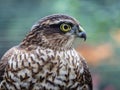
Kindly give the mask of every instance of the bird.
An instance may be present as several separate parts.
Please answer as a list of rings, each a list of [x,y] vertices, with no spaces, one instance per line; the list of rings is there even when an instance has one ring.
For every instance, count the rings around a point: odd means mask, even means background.
[[[86,33],[78,21],[73,17],[68,15],[62,14],[53,14],[44,17],[37,21],[32,27],[28,33],[25,37],[18,45],[14,46],[5,53],[2,57],[0,61],[0,90],[93,90],[92,79],[91,73],[86,62],[84,57],[77,52],[74,48],[73,44],[75,39],[77,38],[86,40],[87,36]]]

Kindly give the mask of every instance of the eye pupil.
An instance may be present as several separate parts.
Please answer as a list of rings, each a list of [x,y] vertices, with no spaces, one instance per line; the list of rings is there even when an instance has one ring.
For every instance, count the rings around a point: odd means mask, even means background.
[[[65,24],[64,29],[68,29],[68,26],[66,25]]]

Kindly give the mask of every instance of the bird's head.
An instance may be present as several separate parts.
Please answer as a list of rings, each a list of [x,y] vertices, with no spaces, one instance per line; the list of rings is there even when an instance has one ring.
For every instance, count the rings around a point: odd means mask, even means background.
[[[51,15],[43,18],[34,25],[33,26],[30,32],[27,36],[25,40],[24,41],[28,40],[32,44],[37,44],[41,46],[51,47],[56,48],[67,48],[71,47],[71,46],[73,42],[76,37],[80,38],[84,38],[82,39],[86,40],[86,34],[85,32],[77,20],[69,16],[65,15],[55,14],[56,15]]]

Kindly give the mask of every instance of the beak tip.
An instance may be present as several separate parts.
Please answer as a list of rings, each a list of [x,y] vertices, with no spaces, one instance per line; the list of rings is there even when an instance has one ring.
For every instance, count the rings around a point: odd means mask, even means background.
[[[86,41],[86,38],[84,38],[84,41]]]
[[[85,32],[80,32],[79,37],[84,39],[85,42],[87,38],[87,37]]]

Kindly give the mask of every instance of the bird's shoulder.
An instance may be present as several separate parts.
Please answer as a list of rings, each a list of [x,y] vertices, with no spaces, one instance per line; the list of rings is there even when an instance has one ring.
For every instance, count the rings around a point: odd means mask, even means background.
[[[85,57],[84,59],[81,55],[80,58],[80,59],[84,69],[84,71],[82,75],[84,83],[84,87],[88,89],[88,90],[92,90],[93,89],[92,82],[92,77],[89,69],[87,65],[87,63],[85,59]]]
[[[6,52],[2,57],[0,61],[0,82],[3,78],[3,75],[5,71],[6,66],[7,66],[9,61],[13,55],[14,55],[16,51],[20,50],[21,49],[17,47],[19,46],[15,46],[13,47]]]

